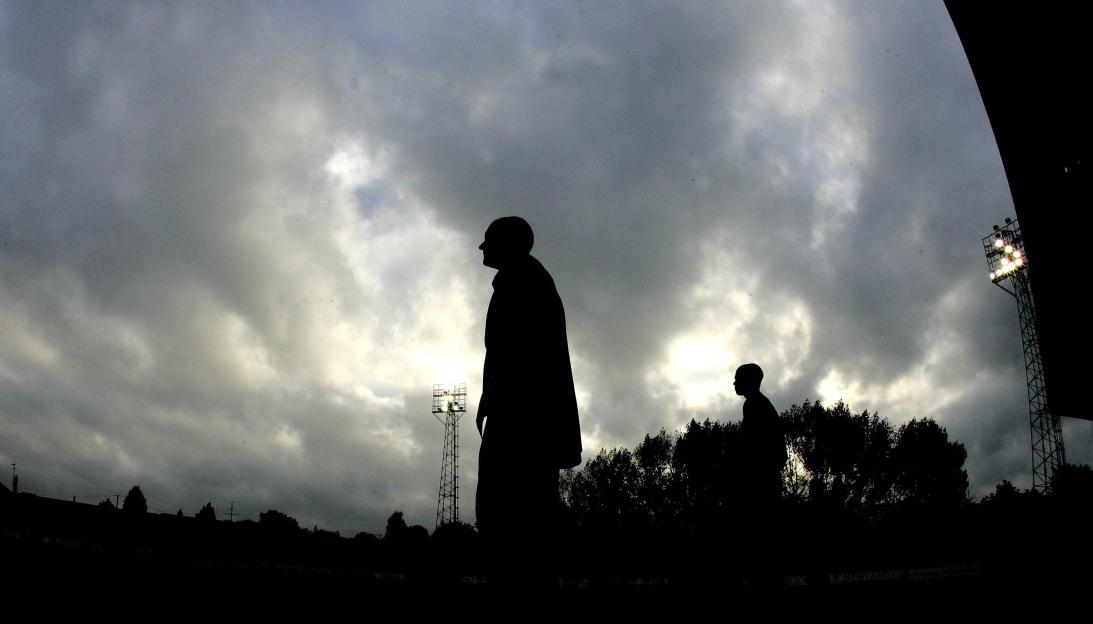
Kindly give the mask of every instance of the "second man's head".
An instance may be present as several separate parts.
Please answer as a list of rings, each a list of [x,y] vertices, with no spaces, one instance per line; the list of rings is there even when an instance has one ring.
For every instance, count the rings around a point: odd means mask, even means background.
[[[737,394],[741,396],[747,396],[758,392],[763,378],[763,371],[757,364],[749,363],[741,366],[736,370],[734,382],[734,387]]]

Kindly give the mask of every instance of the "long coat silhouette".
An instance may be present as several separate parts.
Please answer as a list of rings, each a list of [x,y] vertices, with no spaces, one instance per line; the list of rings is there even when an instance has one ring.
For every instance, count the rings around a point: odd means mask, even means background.
[[[530,518],[551,516],[557,499],[558,469],[579,465],[581,450],[579,420],[566,332],[564,310],[553,279],[538,260],[526,254],[500,268],[493,281],[494,292],[487,315],[485,337],[486,355],[483,374],[483,393],[478,410],[486,417],[480,460],[477,512],[479,527],[490,531],[515,522],[526,524]]]

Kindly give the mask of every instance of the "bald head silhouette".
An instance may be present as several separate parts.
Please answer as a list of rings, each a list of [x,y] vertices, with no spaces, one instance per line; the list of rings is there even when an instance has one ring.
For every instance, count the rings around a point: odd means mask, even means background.
[[[514,216],[500,218],[492,222],[486,230],[484,240],[478,248],[483,251],[483,265],[493,268],[501,269],[513,262],[529,255],[534,243],[534,235],[530,226],[524,219]]]
[[[762,370],[757,364],[751,363],[739,366],[735,374],[734,387],[737,394],[745,397],[759,392],[760,385],[764,375]]]

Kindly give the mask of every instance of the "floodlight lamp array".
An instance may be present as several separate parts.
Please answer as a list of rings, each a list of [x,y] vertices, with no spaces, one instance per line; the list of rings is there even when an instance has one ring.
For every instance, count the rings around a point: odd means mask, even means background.
[[[1012,245],[1007,243],[1001,238],[996,238],[993,244],[999,255],[998,266],[996,270],[991,272],[989,276],[992,281],[997,281],[1005,278],[1016,272],[1024,269],[1027,263],[1023,253]]]
[[[433,390],[432,414],[444,414],[450,412],[462,413],[466,411],[466,399],[467,395],[466,384],[456,384],[450,386],[435,384]]]
[[[1026,269],[1029,263],[1023,248],[1023,240],[1018,223],[1007,218],[1005,227],[994,226],[994,233],[984,238],[984,247],[988,262],[989,279],[996,284]]]

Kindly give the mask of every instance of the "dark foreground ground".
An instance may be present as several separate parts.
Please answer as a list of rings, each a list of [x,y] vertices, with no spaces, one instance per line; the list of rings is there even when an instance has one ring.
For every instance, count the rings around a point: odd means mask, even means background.
[[[46,617],[104,616],[123,620],[198,619],[218,621],[245,619],[366,620],[426,616],[461,621],[498,616],[507,621],[682,620],[796,620],[832,617],[851,620],[1012,616],[1019,612],[1071,614],[1068,620],[1083,621],[1088,614],[1088,562],[1074,562],[1073,570],[1029,570],[1026,559],[1018,566],[970,563],[937,567],[782,575],[771,587],[758,587],[736,574],[726,575],[713,570],[692,570],[675,578],[613,578],[563,577],[550,587],[531,590],[516,583],[496,583],[482,577],[363,572],[287,565],[189,559],[110,549],[100,546],[6,534],[0,537],[0,588],[9,613]]]

